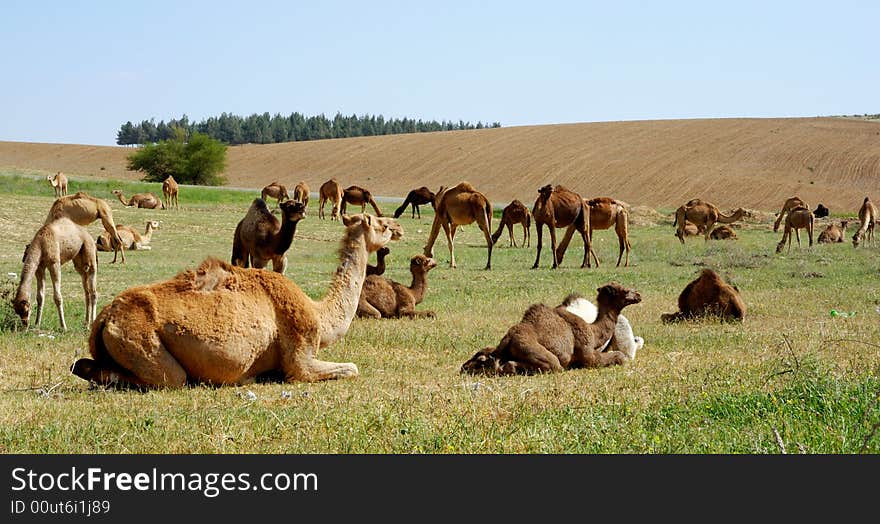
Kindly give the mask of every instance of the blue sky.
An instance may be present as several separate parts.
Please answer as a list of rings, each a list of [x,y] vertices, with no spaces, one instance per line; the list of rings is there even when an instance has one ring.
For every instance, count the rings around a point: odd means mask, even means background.
[[[225,112],[246,116],[253,113],[365,114],[440,120],[500,122],[505,126],[600,121],[721,117],[790,117],[880,112],[880,66],[880,2],[742,1],[733,2],[623,1],[346,2],[172,1],[129,2],[4,0],[0,4],[0,140],[113,145],[118,127],[127,120],[166,120],[187,114],[193,122]]]

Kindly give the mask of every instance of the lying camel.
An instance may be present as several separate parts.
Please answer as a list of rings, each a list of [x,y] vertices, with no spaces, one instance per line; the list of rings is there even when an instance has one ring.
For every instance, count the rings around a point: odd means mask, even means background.
[[[858,247],[863,238],[873,244],[874,230],[878,217],[878,211],[872,202],[869,197],[865,197],[863,203],[858,212],[858,217],[860,224],[858,229],[852,238],[853,246]]]
[[[644,339],[634,335],[631,323],[623,314],[619,314],[612,337],[599,349],[603,351],[622,351],[631,361],[636,358],[637,351],[644,346]],[[568,311],[581,317],[589,324],[594,324],[598,317],[598,307],[580,294],[572,293],[561,303]]]
[[[345,336],[355,315],[369,254],[404,235],[395,219],[363,215],[343,216],[345,229],[340,248],[340,264],[323,300],[313,300],[295,283],[279,273],[240,268],[213,258],[168,280],[129,288],[121,293],[101,311],[92,326],[89,341],[91,357],[77,360],[71,368],[73,374],[98,384],[148,388],[179,388],[189,382],[215,384],[247,384],[262,376],[282,373],[286,382],[310,382],[358,376],[358,367],[352,363],[336,363],[317,360],[318,351]]]
[[[698,278],[689,283],[678,297],[679,312],[661,315],[661,320],[666,323],[706,316],[719,316],[724,320],[743,320],[746,311],[746,307],[737,288],[724,281],[720,275],[711,269],[705,268],[701,272]]]
[[[151,250],[150,243],[153,231],[160,227],[160,221],[151,220],[146,222],[144,233],[142,234],[130,226],[119,224],[116,227],[125,249],[136,250]],[[96,240],[96,247],[98,251],[108,252],[115,250],[114,243],[109,233],[105,231],[100,234]]]
[[[783,236],[776,248],[776,253],[780,253],[783,249],[787,240],[789,253],[791,248],[791,243],[792,229],[797,240],[798,246],[800,246],[799,229],[806,229],[809,237],[809,247],[813,245],[814,216],[807,206],[798,206],[789,210],[785,219],[785,227]]]
[[[710,234],[710,238],[716,240],[736,240],[738,239],[736,231],[728,225],[719,225],[714,228]]]
[[[366,273],[369,277],[369,275],[381,275],[385,272],[386,266],[386,257],[390,254],[390,250],[387,246],[380,249],[376,252],[377,256],[377,265],[374,266],[369,264],[367,266]]]
[[[412,257],[410,264],[410,271],[412,275],[412,282],[409,287],[397,282],[375,275],[367,276],[362,288],[357,313],[358,317],[375,318],[426,317],[433,318],[436,314],[432,311],[416,311],[415,306],[421,303],[427,290],[427,273],[437,265],[435,260],[424,255],[420,254]]]
[[[420,205],[433,204],[435,196],[435,193],[425,186],[422,187],[409,191],[403,203],[394,211],[394,218],[399,218],[408,206],[411,206],[412,216],[415,219],[417,215],[420,220]]]
[[[591,325],[580,316],[568,310],[565,303],[554,308],[539,303],[531,305],[524,314],[520,322],[510,328],[497,346],[484,348],[462,365],[461,372],[475,374],[530,374],[544,372],[555,372],[575,368],[593,368],[624,364],[629,358],[621,351],[600,351],[614,335],[620,311],[628,305],[639,303],[642,299],[639,293],[613,282],[597,289],[598,318]]]
[[[280,205],[282,216],[281,221],[270,212],[264,199],[255,199],[243,219],[238,222],[234,234],[231,261],[233,265],[246,268],[251,267],[263,269],[272,261],[273,271],[284,274],[287,266],[286,252],[290,247],[294,238],[298,222],[304,218],[305,206],[302,202],[290,200],[283,201]]]
[[[840,243],[844,242],[845,235],[849,220],[841,220],[840,225],[832,224],[828,225],[818,236],[817,243]]]
[[[522,224],[523,230],[523,238],[522,247],[530,247],[530,231],[532,215],[528,208],[518,199],[515,199],[503,209],[498,228],[491,236],[493,244],[496,244],[501,235],[504,228],[506,227],[509,235],[509,245],[512,247],[517,247],[513,232],[513,226],[516,224]]]
[[[131,207],[149,209],[165,209],[165,207],[161,200],[152,193],[140,193],[132,195],[129,199],[126,200],[121,190],[112,190],[111,192],[117,197],[124,206]]]

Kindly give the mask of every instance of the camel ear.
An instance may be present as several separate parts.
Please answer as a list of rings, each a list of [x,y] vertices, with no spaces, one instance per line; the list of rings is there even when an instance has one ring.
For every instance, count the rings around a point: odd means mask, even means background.
[[[347,227],[350,226],[356,222],[356,216],[352,216],[347,214],[342,214],[341,216],[343,224]]]

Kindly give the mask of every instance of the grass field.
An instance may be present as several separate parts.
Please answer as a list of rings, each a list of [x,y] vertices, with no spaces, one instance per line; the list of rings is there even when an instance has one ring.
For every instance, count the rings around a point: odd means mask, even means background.
[[[561,268],[552,271],[545,247],[540,270],[530,270],[535,254],[535,231],[530,249],[507,248],[506,232],[495,248],[492,271],[484,271],[486,251],[476,226],[465,227],[456,245],[457,270],[449,269],[445,239],[434,246],[439,266],[429,274],[429,292],[419,308],[436,311],[436,320],[355,320],[345,339],[321,352],[322,359],[357,363],[361,375],[356,379],[310,384],[265,383],[239,387],[201,387],[145,393],[97,389],[69,373],[69,366],[87,351],[82,288],[71,264],[62,269],[62,285],[69,332],[59,333],[57,315],[49,293],[42,330],[10,331],[8,295],[0,306],[0,453],[780,453],[878,453],[880,443],[880,245],[856,250],[848,243],[800,248],[779,256],[772,253],[779,238],[767,221],[743,223],[736,242],[692,240],[681,247],[668,219],[631,227],[631,267],[615,268],[617,241],[612,231],[594,233],[601,268],[579,269],[580,247],[575,242]],[[459,366],[479,348],[496,344],[531,302],[557,303],[572,290],[593,296],[597,287],[613,279],[640,291],[644,301],[624,311],[646,343],[635,361],[620,367],[526,377],[485,378],[458,374]],[[168,278],[212,255],[228,261],[233,228],[257,192],[182,189],[180,212],[127,209],[111,197],[110,189],[161,191],[158,184],[81,181],[76,188],[110,200],[117,223],[139,225],[157,217],[163,223],[153,236],[152,251],[127,251],[127,264],[109,264],[113,253],[99,253],[99,309],[126,287]],[[7,294],[16,287],[22,253],[53,201],[48,186],[25,175],[42,173],[0,172],[0,273]],[[742,325],[708,321],[671,325],[660,324],[660,313],[675,311],[677,295],[703,265],[715,268],[740,288],[749,310]],[[287,275],[314,298],[323,296],[335,267],[341,224],[318,219],[314,198],[291,248]],[[409,283],[408,258],[422,250],[433,218],[428,205],[419,221],[403,215],[404,240],[393,244],[387,277]],[[832,308],[855,316],[830,316]],[[88,228],[96,235],[102,230],[97,222]]]

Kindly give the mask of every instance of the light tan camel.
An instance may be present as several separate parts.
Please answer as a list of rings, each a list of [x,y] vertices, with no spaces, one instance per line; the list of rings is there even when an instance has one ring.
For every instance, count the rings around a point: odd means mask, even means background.
[[[724,281],[720,275],[709,268],[704,268],[698,277],[687,285],[678,297],[678,312],[670,314],[661,314],[661,320],[665,323],[669,323],[706,316],[717,316],[724,320],[743,320],[746,311],[746,307],[737,288]]]
[[[719,225],[714,228],[710,234],[710,238],[714,240],[737,240],[738,238],[736,231],[728,225]]]
[[[340,248],[340,262],[327,293],[321,301],[312,300],[296,283],[278,273],[240,268],[210,257],[197,268],[182,272],[170,280],[128,288],[102,309],[92,326],[89,341],[91,359],[80,359],[70,369],[75,375],[102,385],[132,386],[141,388],[182,387],[188,382],[216,384],[243,384],[252,382],[259,376],[282,374],[287,382],[310,382],[358,376],[357,366],[352,363],[336,363],[317,360],[319,351],[345,336],[355,316],[369,254],[402,237],[403,231],[395,219],[363,215],[342,217],[345,229]]]
[[[261,190],[261,199],[267,202],[269,197],[276,199],[279,206],[281,202],[290,198],[286,186],[280,184],[276,181],[274,181]]]
[[[179,193],[179,186],[173,176],[169,175],[163,182],[162,188],[164,201],[164,208],[169,209],[173,205],[176,210],[179,210],[179,203],[178,199]]]
[[[589,234],[589,211],[580,195],[560,185],[554,187],[548,184],[538,189],[538,196],[533,206],[532,213],[536,225],[537,237],[537,253],[532,269],[538,269],[542,247],[542,237],[544,224],[548,227],[551,239],[551,250],[553,258],[552,268],[557,268],[561,263],[569,242],[575,230],[580,233],[584,243],[584,257],[581,267],[590,267],[590,256],[596,256],[592,253],[591,240]],[[556,228],[567,228],[566,232],[558,247],[556,241]]]
[[[287,266],[286,252],[290,247],[294,238],[298,222],[304,218],[305,205],[301,202],[288,199],[280,204],[282,215],[281,221],[270,212],[265,201],[261,199],[255,199],[242,220],[237,224],[234,234],[231,263],[236,266],[247,268],[251,267],[262,269],[271,261],[274,271],[283,274]]]
[[[799,229],[806,229],[809,237],[809,246],[813,246],[813,240],[814,218],[809,208],[805,206],[798,206],[789,210],[786,216],[784,233],[782,238],[776,248],[776,253],[780,253],[783,249],[787,240],[788,246],[788,250],[790,253],[791,245],[791,234],[793,229],[799,247],[800,246]]]
[[[594,230],[604,230],[609,229],[613,226],[619,242],[619,255],[617,263],[618,268],[625,251],[626,255],[624,266],[627,267],[631,247],[628,237],[628,213],[626,203],[607,197],[597,197],[584,201],[589,209],[589,236],[592,241]],[[596,266],[599,267],[599,261],[596,256]]]
[[[412,257],[410,264],[410,271],[412,275],[412,282],[409,287],[397,282],[375,275],[367,276],[362,288],[357,311],[357,316],[367,318],[395,318],[406,317],[413,318],[424,317],[433,318],[436,314],[432,311],[416,311],[414,307],[422,302],[428,287],[427,278],[427,273],[437,265],[436,260],[420,254]]]
[[[348,204],[356,205],[360,205],[362,208],[361,212],[364,213],[367,203],[371,205],[376,213],[377,216],[381,217],[383,215],[372,195],[370,191],[359,186],[353,185],[345,189],[343,192],[340,212],[344,214],[346,213]]]
[[[48,223],[60,217],[67,217],[80,226],[87,226],[96,220],[100,220],[105,230],[113,236],[117,242],[112,263],[116,263],[117,255],[121,254],[121,261],[125,264],[125,257],[122,239],[117,233],[110,205],[105,200],[90,196],[84,192],[78,192],[73,195],[69,195],[56,199],[52,205],[44,223]]]
[[[800,198],[796,196],[786,199],[781,210],[777,215],[776,219],[773,226],[773,231],[777,232],[784,219],[788,212],[797,207],[810,207]]]
[[[878,210],[869,197],[866,196],[858,212],[858,217],[860,222],[860,226],[852,238],[853,246],[857,248],[863,239],[873,244],[875,225],[878,219]]]
[[[846,230],[849,222],[848,220],[842,220],[839,226],[836,224],[830,224],[818,235],[817,242],[820,243],[840,243],[844,242]]]
[[[310,189],[308,185],[305,181],[301,181],[294,187],[293,200],[298,201],[303,203],[305,207],[304,214],[308,207],[309,195]]]
[[[165,207],[161,200],[152,193],[140,193],[132,195],[130,199],[125,199],[123,192],[120,190],[112,190],[112,192],[124,206],[147,209],[165,209]]]
[[[61,217],[42,226],[25,249],[20,281],[15,297],[12,302],[15,311],[26,327],[29,323],[30,311],[30,289],[32,280],[36,275],[37,289],[37,306],[35,323],[36,328],[41,326],[45,289],[45,272],[48,268],[53,284],[53,294],[62,331],[67,329],[64,313],[61,289],[61,266],[72,260],[76,271],[80,274],[84,291],[86,308],[85,323],[87,328],[95,318],[97,298],[96,289],[97,259],[95,242],[86,229],[66,217]]]
[[[52,188],[54,189],[55,199],[68,194],[68,177],[62,172],[60,171],[53,175],[48,173],[47,180]]]
[[[523,230],[523,236],[522,247],[530,247],[530,229],[532,218],[531,212],[521,201],[515,199],[503,209],[498,228],[491,236],[493,244],[496,244],[501,235],[504,228],[506,227],[509,235],[509,246],[513,247],[517,247],[513,232],[513,226],[516,224],[522,224]]]
[[[340,207],[342,200],[343,191],[341,185],[334,177],[320,185],[319,192],[319,218],[325,219],[324,208],[325,203],[329,201],[331,204],[331,220],[338,220]]]
[[[429,237],[423,253],[429,257],[434,258],[433,248],[441,227],[446,235],[450,256],[450,267],[455,269],[454,240],[458,227],[476,222],[485,237],[488,251],[487,263],[485,269],[490,271],[493,242],[491,236],[492,207],[487,197],[468,182],[463,181],[448,189],[444,189],[436,196],[435,207],[435,215]]]
[[[425,186],[422,187],[409,191],[403,203],[394,211],[394,218],[399,218],[400,216],[405,210],[407,206],[411,206],[412,214],[412,218],[415,219],[417,215],[420,220],[420,205],[433,204],[435,193]]]
[[[153,231],[160,227],[160,221],[151,220],[146,222],[144,233],[142,234],[132,227],[126,225],[118,224],[116,226],[117,231],[124,244],[124,249],[135,250],[151,250],[150,243]],[[113,241],[109,233],[105,231],[100,234],[96,240],[96,244],[97,250],[107,252],[114,251]]]
[[[559,371],[576,368],[596,368],[623,364],[630,358],[621,351],[601,351],[615,334],[618,318],[623,307],[641,302],[640,293],[613,282],[599,288],[597,297],[598,313],[596,320],[592,324],[567,308],[569,297],[563,304],[553,308],[540,303],[531,305],[525,312],[520,322],[510,328],[497,346],[482,349],[462,365],[461,373],[496,375],[527,374]]]
[[[368,264],[366,270],[366,275],[381,275],[385,272],[386,268],[386,257],[390,254],[390,250],[387,246],[380,249],[376,252],[377,258],[377,265],[372,265]]]
[[[705,236],[704,240],[708,241],[715,223],[729,224],[740,220],[744,217],[750,217],[751,213],[741,208],[739,208],[729,215],[722,214],[718,208],[714,204],[697,199],[693,199],[676,210],[674,225],[677,229],[675,234],[684,245],[684,233],[685,221],[690,221],[703,231]]]

